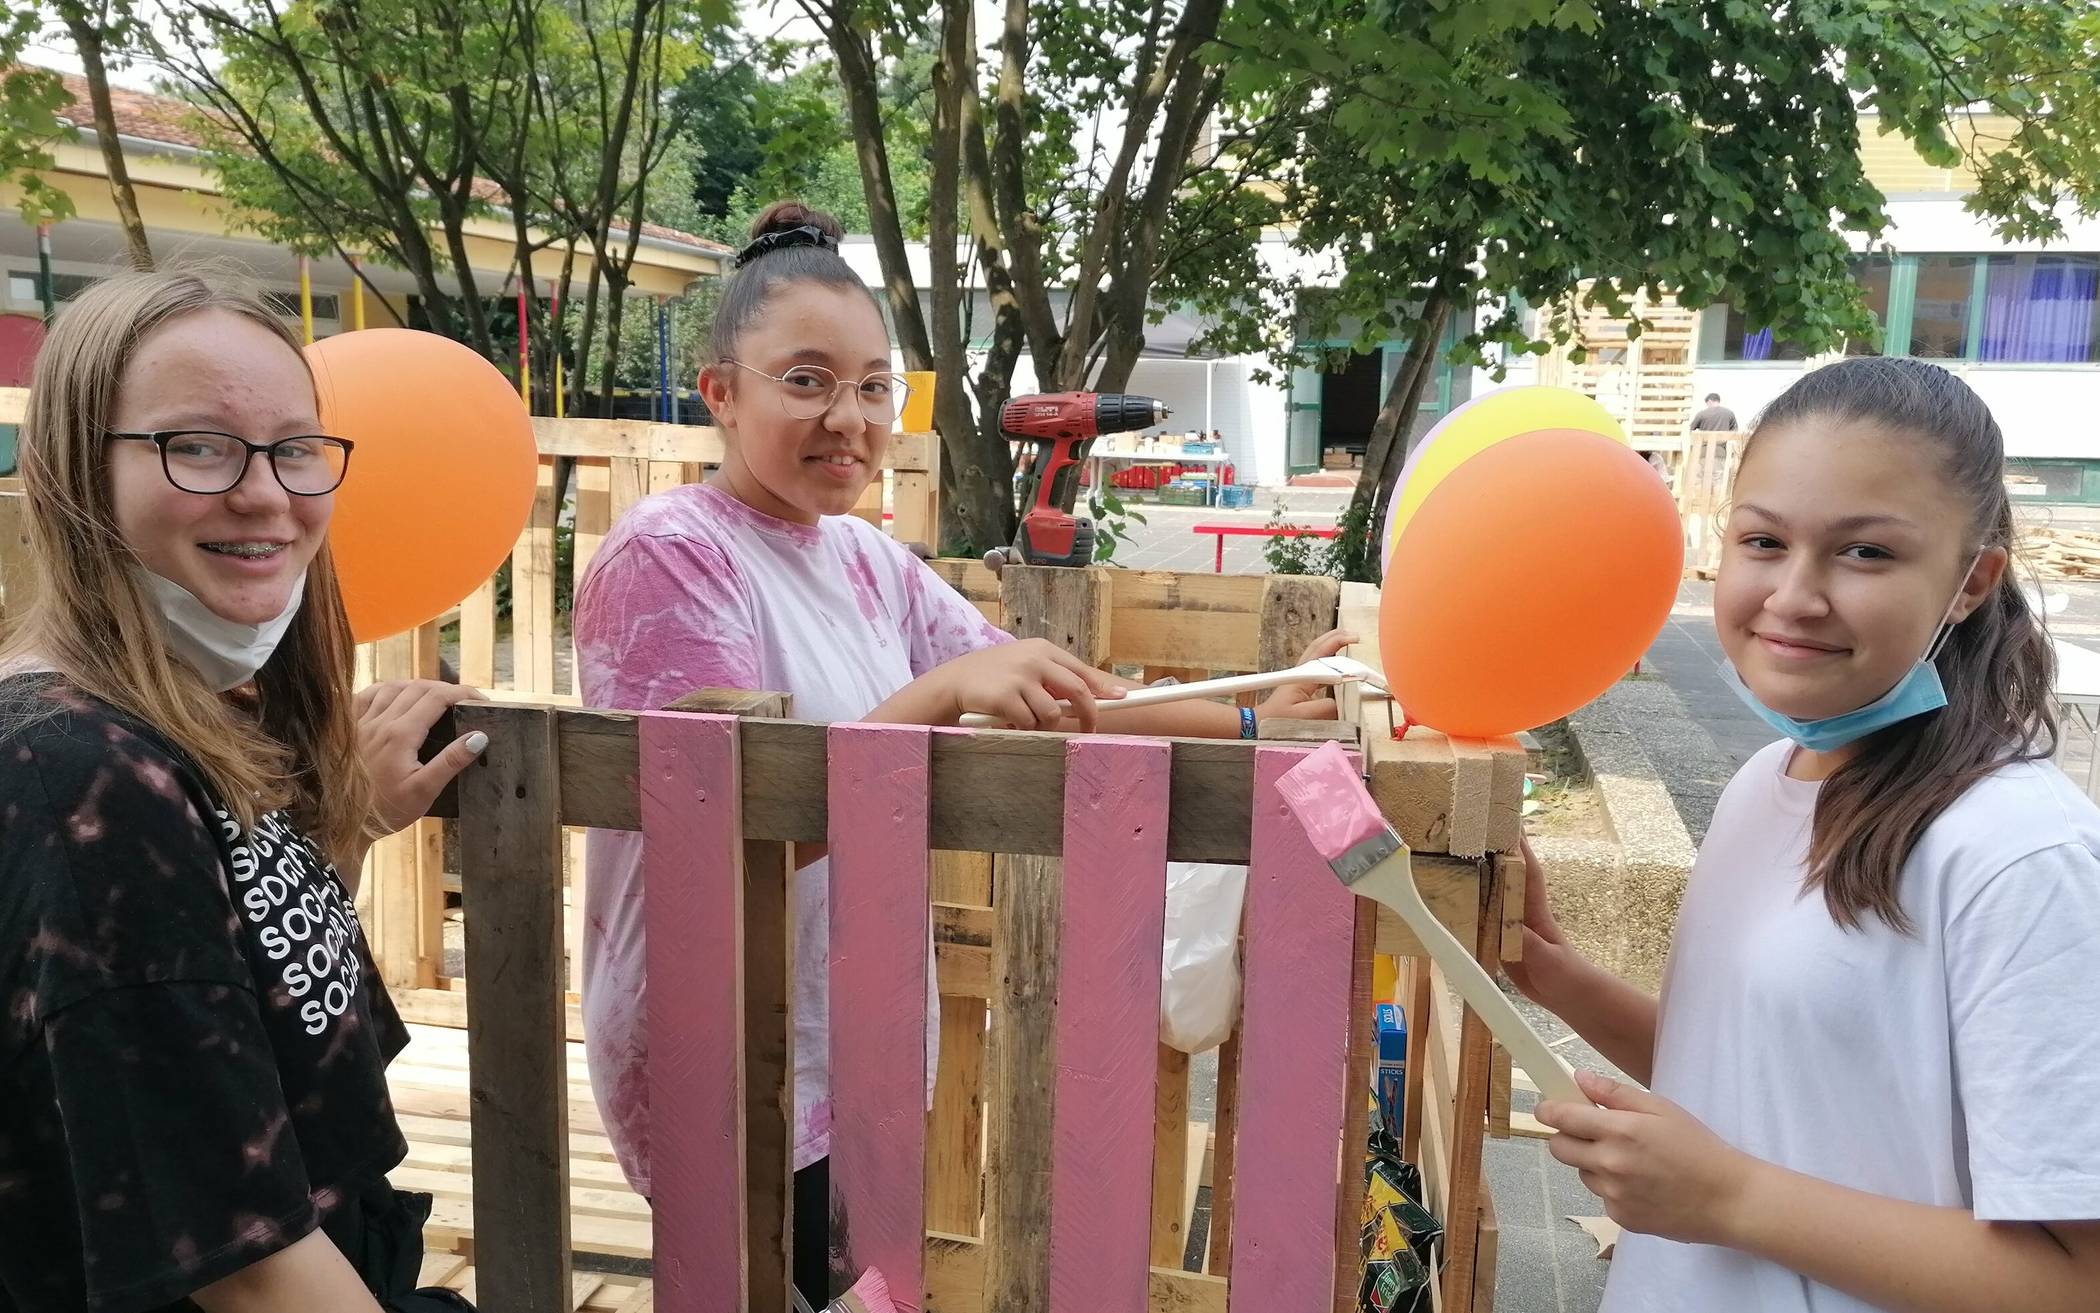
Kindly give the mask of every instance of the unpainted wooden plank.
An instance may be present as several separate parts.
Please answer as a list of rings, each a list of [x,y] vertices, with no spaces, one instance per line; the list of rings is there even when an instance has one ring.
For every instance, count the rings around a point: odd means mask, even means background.
[[[1299,663],[1306,648],[1321,635],[1336,627],[1340,590],[1337,581],[1326,577],[1271,575],[1266,577],[1261,603],[1258,660],[1260,670],[1286,669]]]
[[[1229,1272],[1232,1252],[1240,1070],[1240,1033],[1236,1026],[1219,1049],[1214,1127],[1211,1209],[1205,1270],[1218,1276]]]
[[[1191,1169],[1187,1148],[1189,1093],[1189,1055],[1161,1043],[1157,1047],[1155,1098],[1152,1116],[1150,1242],[1151,1263],[1161,1266],[1180,1266],[1185,1256],[1187,1215],[1181,1204]]]
[[[1109,610],[1112,593],[1112,572],[1101,568],[1076,569],[1044,566],[1008,566],[1000,575],[1008,631],[1020,638],[1042,637],[1096,667],[1109,665]]]
[[[1446,851],[1457,857],[1478,857],[1488,852],[1488,832],[1494,781],[1494,754],[1480,740],[1454,739],[1450,741],[1454,761],[1453,786]]]
[[[1387,736],[1366,735],[1365,745],[1368,787],[1382,814],[1416,854],[1448,852],[1456,760],[1449,738],[1425,727],[1413,727],[1398,741]]]
[[[925,1224],[926,1026],[930,863],[928,837],[929,735],[921,726],[833,725],[829,731],[830,857],[830,995],[852,1003],[831,1029],[832,1141],[829,1170],[831,1191],[831,1264],[834,1284],[843,1290],[867,1268],[878,1268],[897,1290],[921,1289]]]
[[[944,988],[940,1003],[941,1012],[940,1053],[932,1111],[929,1117],[926,1177],[928,1230],[975,1237],[982,1227],[983,1092],[988,1006],[985,996],[965,997],[948,994]]]
[[[936,551],[939,545],[939,520],[937,504],[938,474],[910,473],[900,471],[893,478],[893,517],[890,527],[891,534],[898,542],[922,544]]]
[[[19,616],[27,606],[32,570],[28,532],[28,506],[26,495],[17,491],[0,493],[0,626],[4,626],[10,615]]]
[[[1343,1130],[1355,900],[1313,849],[1275,791],[1276,779],[1303,759],[1303,749],[1264,746],[1257,749],[1252,855],[1247,888],[1243,1060],[1231,1283],[1235,1302],[1274,1313],[1330,1313],[1334,1291],[1336,1148]]]
[[[1422,1165],[1421,1151],[1423,1110],[1428,1100],[1429,1083],[1428,1058],[1434,1006],[1432,971],[1428,959],[1406,957],[1398,963],[1400,975],[1397,993],[1407,999],[1407,1028],[1406,1081],[1401,1143],[1403,1158]],[[1425,1181],[1429,1173],[1424,1165]]]
[[[926,1243],[926,1295],[923,1313],[1011,1313],[1010,1306],[997,1304],[985,1289],[990,1243],[973,1238],[929,1233]],[[1149,1270],[1146,1302],[1140,1307],[1143,1313],[1226,1313],[1228,1284],[1223,1278],[1156,1266]]]
[[[617,525],[632,507],[649,494],[649,463],[645,458],[615,457],[609,461],[609,499],[612,524]]]
[[[457,672],[462,683],[486,692],[495,685],[495,580],[486,580],[461,602],[459,612],[460,652]]]
[[[539,464],[537,485],[525,535],[513,559],[512,630],[513,688],[536,693],[555,693],[555,543],[558,508],[554,502],[553,461],[543,458]]]
[[[1350,962],[1347,1055],[1347,1069],[1343,1084],[1343,1125],[1340,1181],[1335,1200],[1334,1313],[1357,1313],[1358,1275],[1361,1270],[1360,1232],[1365,1187],[1362,1165],[1368,1150],[1372,1069],[1376,1054],[1374,987],[1378,904],[1364,898],[1355,900]]]
[[[1062,984],[1056,1015],[1056,1084],[1053,1102],[1049,1298],[1050,1313],[1090,1313],[1143,1306],[1148,1280],[1147,1224],[1154,1195],[1145,1120],[1153,1108],[1164,915],[1169,749],[1157,741],[1081,736],[1069,744],[1064,814],[1066,852],[1061,913]]]
[[[469,702],[455,712],[463,731],[486,733],[489,747],[460,777],[466,972],[502,997],[505,1006],[475,1009],[469,1016],[470,1085],[475,1112],[473,1158],[478,1190],[474,1202],[474,1231],[482,1252],[502,1254],[506,1261],[485,1275],[491,1308],[544,1309],[563,1298],[569,1288],[570,1234],[566,1153],[568,1104],[562,1019],[559,836],[559,759],[551,712],[515,712]]]
[[[1511,1134],[1512,1061],[1508,1051],[1497,1041],[1493,1045],[1491,1058],[1488,1115],[1488,1133],[1496,1139],[1509,1139]]]
[[[788,845],[779,841],[745,840],[744,845],[746,1160],[746,1207],[753,1278],[751,1313],[772,1313],[792,1306],[793,1160],[793,1032],[794,930],[790,901],[794,867]]]
[[[1433,914],[1464,943],[1475,942],[1479,912],[1479,895],[1483,878],[1479,862],[1461,860],[1435,854],[1415,854],[1411,863],[1417,888]],[[1397,914],[1381,905],[1376,909],[1377,951],[1392,957],[1418,957],[1426,955],[1418,936]]]
[[[989,908],[991,904],[992,855],[988,852],[966,852],[944,850],[933,853],[932,891],[935,902]]]
[[[1470,1313],[1473,1306],[1477,1269],[1482,1188],[1483,1127],[1488,1098],[1491,1035],[1484,1022],[1469,1006],[1463,1008],[1451,1154],[1451,1197],[1444,1217],[1449,1240],[1442,1277],[1446,1307],[1457,1313]],[[1475,957],[1493,963],[1500,941],[1500,920],[1486,914],[1500,893],[1492,878],[1492,863],[1482,863],[1490,877],[1481,891],[1483,913],[1479,933],[1473,944]]]
[[[743,1218],[746,1195],[743,955],[744,907],[736,720],[729,716],[647,713],[639,719],[644,847],[643,876],[648,982],[645,998],[651,1126],[650,1170],[658,1273],[668,1305],[683,1312],[742,1313],[754,1281]]]
[[[983,1307],[1006,1313],[1045,1313],[1051,1158],[1047,1126],[1054,1124],[1055,1006],[1060,969],[1061,869],[1056,858],[1016,856],[996,859],[994,885],[997,931],[994,941],[994,995],[988,1045],[986,1090],[988,1105]],[[1062,788],[1046,796],[1062,798]]]

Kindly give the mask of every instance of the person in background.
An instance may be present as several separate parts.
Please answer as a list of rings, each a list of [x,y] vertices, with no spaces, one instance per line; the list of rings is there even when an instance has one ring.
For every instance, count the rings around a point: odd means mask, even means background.
[[[1721,396],[1717,393],[1709,393],[1705,399],[1705,406],[1693,416],[1689,425],[1690,431],[1703,431],[1736,432],[1739,427],[1738,418],[1732,410],[1721,404]]]

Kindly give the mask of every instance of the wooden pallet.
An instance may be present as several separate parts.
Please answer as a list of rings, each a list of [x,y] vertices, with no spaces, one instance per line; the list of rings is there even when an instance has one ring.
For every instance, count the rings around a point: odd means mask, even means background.
[[[2023,563],[2032,567],[2041,578],[2051,580],[2100,579],[2100,533],[2043,525],[2022,527],[2018,535],[2018,547]]]
[[[578,1271],[573,1277],[572,1313],[654,1313],[653,1284],[646,1279]],[[418,1283],[420,1289],[441,1288],[458,1292],[472,1302],[478,1294],[478,1282],[474,1264],[468,1257],[454,1253],[436,1253],[425,1256]]]
[[[472,1252],[474,1229],[466,1031],[444,1026],[410,1025],[411,1043],[389,1068],[389,1084],[410,1152],[389,1178],[397,1188],[434,1195],[432,1218],[426,1229],[426,1245],[434,1250]],[[583,1045],[566,1045],[572,1247],[577,1254],[646,1259],[651,1256],[651,1211],[648,1203],[629,1188],[606,1134],[590,1088]]]

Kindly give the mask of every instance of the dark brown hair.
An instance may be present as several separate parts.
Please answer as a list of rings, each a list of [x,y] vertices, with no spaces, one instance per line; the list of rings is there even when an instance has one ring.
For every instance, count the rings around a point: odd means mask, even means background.
[[[1939,712],[1912,718],[1876,733],[1823,784],[1814,814],[1808,862],[1810,887],[1820,885],[1835,922],[1855,930],[1870,912],[1901,933],[1913,928],[1898,899],[1901,870],[1927,827],[1971,786],[2005,763],[2046,759],[2055,752],[2059,730],[2051,696],[2056,664],[2046,631],[2019,585],[2016,555],[1993,593],[1951,633],[1935,660],[1949,703]],[[2014,552],[2012,509],[2004,481],[2003,435],[1985,404],[1967,384],[1942,368],[1914,359],[1857,356],[1805,374],[1761,413],[1744,455],[1763,432],[1814,419],[1840,425],[1864,425],[1929,446],[1945,479],[1972,507],[1963,553],[1995,546]]]
[[[871,291],[834,247],[813,244],[785,245],[747,259],[726,281],[711,325],[710,364],[733,360],[740,337],[762,316],[774,295],[784,287],[807,282],[862,291],[881,310]],[[754,242],[771,234],[786,233],[805,226],[817,228],[835,243],[844,237],[844,229],[835,217],[789,199],[772,204],[753,221],[749,233]]]

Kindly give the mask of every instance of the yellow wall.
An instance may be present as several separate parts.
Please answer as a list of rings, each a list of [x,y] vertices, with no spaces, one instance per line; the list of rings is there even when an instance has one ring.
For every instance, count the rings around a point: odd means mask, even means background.
[[[1974,188],[1975,173],[1965,162],[1951,169],[1934,166],[1923,160],[1908,140],[1886,129],[1875,115],[1862,118],[1861,158],[1870,180],[1886,194],[1946,192],[1961,193]],[[1955,137],[1966,153],[1982,136],[1988,151],[2011,136],[2014,121],[2001,116],[1980,116],[1972,122],[1965,118],[1955,123]]]

